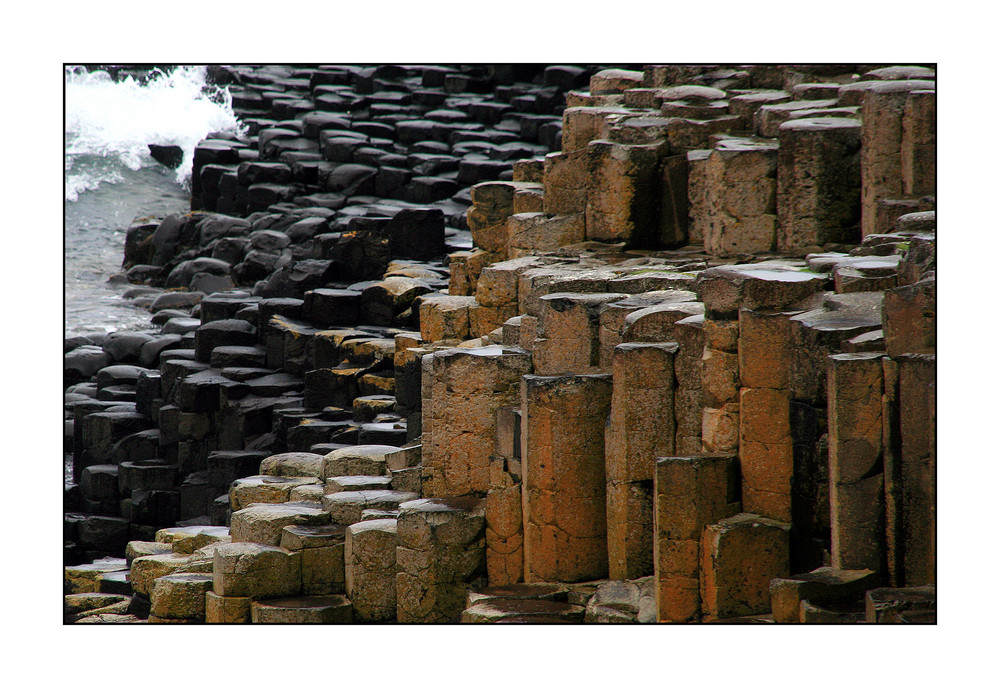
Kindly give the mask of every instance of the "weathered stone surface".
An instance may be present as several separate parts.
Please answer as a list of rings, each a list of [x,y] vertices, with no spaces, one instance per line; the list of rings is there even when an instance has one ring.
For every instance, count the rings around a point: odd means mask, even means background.
[[[504,586],[516,584],[523,580],[523,519],[520,454],[520,415],[519,410],[516,417],[516,437],[510,432],[510,452],[505,456],[490,456],[490,487],[487,493],[485,503],[486,533],[486,562],[488,579],[491,586]],[[498,426],[501,426],[501,413],[512,409],[501,409],[498,413]],[[512,456],[515,442],[517,457]],[[498,427],[498,443],[502,433]]]
[[[248,597],[221,596],[210,590],[205,593],[205,623],[232,624],[250,622],[250,607],[252,600]]]
[[[902,145],[904,112],[910,91],[934,89],[934,81],[918,80],[881,81],[863,90],[861,115],[863,122],[861,155],[862,201],[861,235],[865,236],[876,231],[876,207],[879,199],[900,196],[903,192]]]
[[[699,273],[696,284],[709,316],[722,319],[736,319],[741,307],[753,310],[780,310],[793,305],[825,287],[828,279],[818,274],[780,262],[768,262],[750,265],[714,267]]]
[[[485,504],[482,499],[466,498],[422,499],[401,504],[398,522],[398,543],[396,558],[397,619],[401,622],[443,623],[456,620],[464,606],[467,586],[485,573]]]
[[[702,540],[702,577],[704,612],[709,619],[717,619],[765,613],[770,610],[769,584],[772,579],[787,577],[789,569],[789,525],[748,513],[742,513],[706,527]],[[755,562],[752,569],[745,566],[748,561]]]
[[[346,594],[353,603],[355,619],[359,621],[390,621],[395,619],[397,602],[396,579],[397,520],[393,519],[376,519],[350,525],[347,529],[344,554]]]
[[[317,506],[312,506],[308,503],[298,502],[287,502],[280,504],[264,504],[252,505],[232,513],[230,529],[233,542],[248,542],[276,546],[280,545],[283,528],[288,525],[321,526],[330,523],[330,514]]]
[[[131,562],[130,571],[130,580],[136,593],[151,597],[155,580],[159,577],[173,573],[176,569],[190,562],[191,555],[172,553],[170,554],[151,555],[138,557]]]
[[[319,479],[308,477],[251,476],[235,480],[228,491],[232,510],[237,511],[254,503],[278,503],[287,502],[292,488],[300,485],[319,484]]]
[[[771,143],[737,139],[723,139],[711,152],[706,161],[702,177],[696,177],[696,183],[705,183],[705,209],[708,219],[703,238],[706,252],[720,256],[773,250],[776,242],[776,176],[778,147]]]
[[[423,439],[422,462],[425,478],[424,495],[436,497],[459,496],[477,492],[485,494],[489,487],[489,457],[493,453],[497,410],[517,402],[521,376],[531,372],[531,360],[525,352],[496,346],[443,350],[432,355],[430,374],[432,383],[429,402],[425,400],[422,412],[426,420],[431,420],[431,433]]]
[[[545,294],[539,298],[539,324],[532,354],[533,371],[539,375],[580,374],[611,372],[600,362],[600,312],[605,305],[626,299],[626,295],[618,293],[583,294],[564,292]]]
[[[205,620],[205,594],[212,589],[213,579],[211,575],[190,573],[161,576],[155,580],[151,597],[152,603],[151,612],[160,618]]]
[[[388,472],[386,461],[388,455],[397,451],[398,447],[390,445],[374,445],[361,445],[337,449],[329,453],[324,457],[321,477],[325,480],[333,477],[344,476],[386,476]]]
[[[884,557],[883,539],[885,506],[883,497],[882,414],[883,373],[880,353],[868,354],[839,354],[828,357],[828,407],[831,531],[831,565],[837,568],[881,570]]]
[[[91,563],[64,567],[64,590],[66,594],[85,593],[98,593],[98,579],[101,574],[128,570],[129,566],[124,558],[106,557],[95,561]]]
[[[740,440],[739,451],[743,490],[743,508],[750,512],[785,522],[792,521],[792,488],[794,468],[793,441],[791,430],[790,391],[762,388],[742,388],[740,395]]]
[[[496,599],[476,603],[464,610],[461,616],[461,623],[542,623],[579,622],[583,620],[586,610],[584,606],[542,599]]]
[[[632,580],[614,580],[601,584],[586,603],[585,623],[656,623],[656,594],[655,577],[649,576]]]
[[[331,595],[327,596],[313,596],[270,599],[266,601],[253,601],[250,606],[251,622],[257,624],[330,624],[351,623],[353,619],[353,606],[350,600],[342,595]]]
[[[800,603],[804,600],[821,603],[857,600],[864,596],[865,592],[877,584],[878,576],[873,570],[846,570],[833,567],[822,567],[807,573],[795,575],[790,578],[776,578],[770,582],[771,612],[776,623],[800,623]]]
[[[702,611],[702,594],[699,587],[702,563],[701,556],[701,535],[705,526],[735,514],[739,510],[737,480],[738,464],[736,455],[720,454],[699,454],[701,455],[657,458],[654,476],[654,576],[656,580],[657,619],[661,621],[682,622],[697,620]]]
[[[936,585],[931,585],[897,588],[876,588],[867,592],[865,598],[865,623],[902,623],[904,614],[922,612],[936,612]]]
[[[348,491],[331,494],[327,494],[322,497],[322,509],[330,513],[331,522],[335,524],[348,525],[362,521],[364,512],[371,509],[392,511],[397,509],[403,502],[418,498],[420,494],[387,490],[362,490],[360,491]]]
[[[903,582],[909,586],[935,583],[936,569],[936,552],[935,525],[936,503],[935,457],[933,449],[935,407],[933,390],[936,374],[936,357],[931,354],[904,354],[899,359],[899,465],[896,475],[899,479],[900,515],[899,534],[901,538]]]
[[[246,542],[221,544],[215,549],[213,571],[213,592],[219,596],[257,599],[298,595],[301,588],[301,557],[278,547]]]
[[[653,246],[659,237],[659,163],[665,147],[662,143],[643,145],[626,145],[598,139],[589,144],[591,180],[587,195],[586,218],[586,238],[603,241],[624,241],[630,246]]]
[[[793,251],[805,246],[819,246],[832,242],[846,242],[861,237],[857,228],[860,220],[860,148],[861,122],[855,119],[839,118],[807,118],[786,122],[779,127],[779,146],[777,180],[777,249],[784,251]]]
[[[607,573],[605,440],[604,429],[610,405],[612,386],[610,376],[601,375],[546,377],[527,375],[522,378],[521,388],[523,421],[522,448],[524,479],[525,545],[525,578],[527,582],[552,581],[573,582],[604,577]]]
[[[435,295],[420,297],[420,333],[423,340],[427,342],[434,342],[442,340],[463,340],[469,337],[469,309],[476,304],[475,298],[470,296],[455,296]]]

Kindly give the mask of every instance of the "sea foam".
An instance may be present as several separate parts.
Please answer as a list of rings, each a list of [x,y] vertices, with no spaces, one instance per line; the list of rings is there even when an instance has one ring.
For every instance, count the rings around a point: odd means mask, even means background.
[[[155,72],[142,83],[130,76],[118,81],[102,71],[88,72],[80,67],[67,67],[65,73],[65,157],[66,201],[76,201],[80,193],[103,184],[121,181],[122,166],[132,170],[157,163],[150,157],[147,144],[176,145],[184,151],[184,160],[176,172],[178,184],[188,185],[195,146],[211,132],[238,132],[240,125],[232,110],[230,94],[226,88],[207,85],[205,67],[187,66],[177,68],[169,73]]]

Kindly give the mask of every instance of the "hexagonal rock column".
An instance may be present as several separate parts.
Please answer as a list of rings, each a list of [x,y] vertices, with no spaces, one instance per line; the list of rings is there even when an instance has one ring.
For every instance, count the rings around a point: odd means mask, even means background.
[[[934,195],[936,190],[936,90],[916,90],[909,92],[903,111],[901,143],[901,165],[903,188],[903,193],[909,195]]]
[[[226,597],[259,598],[293,596],[299,594],[301,587],[301,560],[299,556],[278,547],[253,543],[227,543],[215,547],[213,567],[213,592],[219,596]]]
[[[603,578],[608,572],[606,521],[605,425],[610,409],[612,385],[611,375],[573,375],[550,377],[524,375],[521,386],[523,426],[522,435],[522,453],[525,536],[525,581],[530,582],[573,582]]]
[[[740,409],[740,386],[738,348],[738,322],[730,319],[717,319],[706,314],[702,324],[705,346],[701,361],[703,410],[701,427],[702,449],[708,452],[736,451],[739,445]]]
[[[583,212],[568,214],[550,214],[546,212],[523,212],[511,215],[507,221],[507,254],[511,259],[526,258],[539,251],[555,250],[562,246],[582,242],[585,238],[585,216]]]
[[[805,118],[786,122],[780,126],[777,177],[777,248],[781,251],[792,251],[807,246],[821,246],[827,243],[856,241],[861,237],[857,229],[860,218],[860,154],[861,122],[855,119],[841,118]]]
[[[354,618],[359,621],[389,621],[395,619],[397,602],[396,586],[397,519],[377,519],[353,524],[346,529],[345,560],[346,593],[354,605]]]
[[[862,238],[876,230],[877,203],[880,199],[899,196],[904,194],[902,160],[903,114],[910,91],[935,89],[934,81],[918,80],[883,81],[865,89],[863,94],[861,115],[863,120],[861,157],[862,193]]]
[[[546,214],[569,215],[586,212],[588,190],[590,182],[589,150],[585,147],[571,152],[551,153],[544,157],[543,177],[544,191],[543,209]]]
[[[302,594],[307,595],[326,595],[343,593],[345,589],[345,571],[344,556],[346,528],[340,525],[318,526],[307,526],[287,525],[282,530],[280,545],[283,549],[300,552],[302,572]]]
[[[425,342],[431,343],[443,340],[466,340],[469,335],[469,309],[477,304],[473,296],[428,295],[419,298],[420,335]]]
[[[904,354],[898,358],[899,381],[898,386],[899,429],[897,437],[901,438],[898,465],[896,469],[899,503],[899,520],[897,531],[902,557],[902,580],[905,585],[923,585],[935,582],[936,556],[935,527],[936,496],[934,440],[936,356],[932,354]]]
[[[456,620],[464,608],[467,587],[485,574],[485,504],[483,500],[466,497],[437,499],[421,499],[401,504],[398,522],[398,542],[396,557],[397,620],[404,623],[442,623]]]
[[[285,623],[290,624],[320,624],[351,623],[353,619],[353,607],[351,601],[343,595],[330,595],[273,599],[265,601],[255,601],[251,603],[250,612],[252,623],[259,624]]]
[[[490,487],[485,500],[486,535],[486,561],[488,581],[491,586],[503,586],[519,583],[524,578],[522,489],[520,451],[520,413],[514,409],[501,409],[498,419],[498,426],[505,417],[511,424],[517,423],[517,431],[509,433],[511,441],[516,442],[517,458],[502,456],[490,456]],[[498,427],[498,440],[502,431]]]
[[[706,253],[722,256],[769,251],[774,248],[776,235],[776,176],[778,144],[734,138],[720,141],[709,155],[702,176],[693,177],[694,184],[700,181],[705,184],[705,207],[709,218],[703,239]]]
[[[738,483],[738,462],[735,454],[699,454],[694,456],[664,457],[656,459],[654,478],[655,497],[653,533],[654,574],[657,590],[657,620],[668,622],[685,622],[698,619],[702,608],[700,585],[701,557],[701,539],[703,527],[739,512]]]
[[[187,573],[162,576],[154,581],[151,599],[151,614],[161,618],[176,619],[188,619],[205,621],[205,593],[212,590],[213,582],[213,575]]]
[[[422,414],[431,424],[431,435],[423,439],[422,460],[424,480],[423,489],[425,495],[433,497],[461,496],[476,492],[484,495],[489,488],[489,458],[494,449],[497,409],[517,403],[521,376],[531,371],[531,358],[526,352],[495,346],[477,348],[450,349],[433,353],[431,360],[431,396],[429,405],[425,399]]]
[[[793,437],[791,424],[790,365],[790,313],[774,312],[741,308],[739,315],[738,361],[741,384],[740,403],[740,458],[743,487],[744,510],[788,522],[792,520],[792,478],[794,466]]]
[[[787,578],[789,574],[789,525],[750,513],[741,513],[706,527],[702,538],[701,551],[702,562],[701,579],[703,606],[706,620],[712,620],[767,613],[770,609],[770,581],[775,578]]]
[[[645,145],[628,145],[597,139],[589,144],[591,176],[587,194],[586,219],[586,238],[590,240],[613,241],[625,241],[628,246],[655,246],[659,231],[659,206],[661,183],[659,163],[665,152],[664,142]]]
[[[835,354],[828,357],[828,412],[831,530],[831,566],[843,569],[867,569],[878,571],[883,568],[885,507],[883,493],[882,416],[883,370],[880,353]]]
[[[674,324],[674,334],[680,348],[674,358],[674,375],[677,385],[674,391],[675,439],[675,451],[679,454],[687,454],[700,452],[702,448],[701,434],[702,420],[702,360],[704,352],[704,315],[694,315],[678,321]]]
[[[514,194],[522,183],[496,181],[477,184],[470,189],[472,204],[467,213],[467,220],[475,246],[489,252],[499,253],[504,257],[507,247],[507,218],[514,213]]]
[[[532,361],[535,372],[540,375],[579,374],[610,372],[600,366],[600,312],[605,305],[625,299],[628,295],[619,293],[606,294],[554,293],[542,296],[539,300],[539,325],[532,352]]]
[[[232,513],[231,520],[231,533],[233,542],[252,542],[275,546],[281,545],[282,531],[285,526],[322,526],[330,523],[330,513],[309,502],[286,502],[281,504],[256,504]]]
[[[607,485],[607,531],[609,562],[609,577],[615,579],[635,579],[653,572],[653,476],[656,457],[674,455],[674,361],[679,345],[671,343],[621,344],[615,348],[613,363],[613,388],[610,413],[605,435],[605,462]]]

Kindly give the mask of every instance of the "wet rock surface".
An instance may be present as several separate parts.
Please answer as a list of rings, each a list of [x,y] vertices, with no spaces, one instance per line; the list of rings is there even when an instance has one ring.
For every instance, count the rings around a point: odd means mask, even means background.
[[[212,72],[229,87],[244,134],[211,135],[194,150],[190,213],[137,220],[127,231],[122,272],[136,287],[127,296],[151,310],[149,330],[65,340],[65,442],[73,467],[64,516],[66,623],[757,623],[934,623],[935,617],[936,403],[936,221],[933,195],[934,71],[902,65],[739,66],[522,64],[465,66],[215,66]]]

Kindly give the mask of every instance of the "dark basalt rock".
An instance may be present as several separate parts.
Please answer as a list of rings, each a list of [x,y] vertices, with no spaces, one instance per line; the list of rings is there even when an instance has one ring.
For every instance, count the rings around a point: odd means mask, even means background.
[[[158,162],[171,169],[176,169],[181,165],[184,156],[183,149],[175,145],[169,145],[147,144],[151,157]]]

